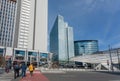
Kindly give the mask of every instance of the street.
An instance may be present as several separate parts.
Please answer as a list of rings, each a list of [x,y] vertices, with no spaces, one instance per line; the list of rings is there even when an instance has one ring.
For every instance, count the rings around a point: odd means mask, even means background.
[[[74,72],[60,73],[55,74],[57,73],[44,73],[44,74],[49,80],[50,81],[120,81],[120,73],[114,73],[100,72],[88,72],[90,71],[86,72],[81,72],[83,71],[79,72]]]
[[[14,79],[13,72],[14,71],[9,71],[11,72],[7,74],[7,73],[0,74],[0,81],[120,81],[120,72],[116,72],[100,71],[99,72],[93,71],[74,71],[60,72],[58,71],[55,73],[56,72],[52,73],[53,72],[49,73],[42,73],[38,70],[37,70],[35,71],[34,72],[33,77],[30,77],[29,71],[27,71],[27,76],[22,79],[20,78],[22,77],[20,77],[16,79]]]

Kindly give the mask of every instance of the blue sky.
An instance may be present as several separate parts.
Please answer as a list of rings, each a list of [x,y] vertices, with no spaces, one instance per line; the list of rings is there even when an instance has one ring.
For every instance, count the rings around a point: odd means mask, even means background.
[[[48,0],[49,2],[49,6],[48,17],[49,15],[48,22],[48,27],[49,27],[48,31],[50,32],[51,29],[55,20],[56,16],[59,14],[63,16],[65,21],[68,22],[69,26],[71,26],[73,27],[74,35],[74,40],[98,40],[99,44],[99,48],[100,50],[104,50],[108,49],[108,45],[111,45],[112,48],[115,48],[120,47],[120,0]]]

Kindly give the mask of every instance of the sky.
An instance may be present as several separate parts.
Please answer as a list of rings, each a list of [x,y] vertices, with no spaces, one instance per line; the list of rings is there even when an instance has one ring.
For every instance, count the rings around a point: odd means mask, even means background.
[[[59,14],[63,16],[65,21],[69,23],[67,24],[72,27],[73,27],[74,36],[74,40],[98,40],[99,50],[107,50],[109,45],[113,48],[119,48],[120,46],[120,0],[48,0],[48,31],[50,32],[52,27],[53,27],[54,22],[57,15]]]

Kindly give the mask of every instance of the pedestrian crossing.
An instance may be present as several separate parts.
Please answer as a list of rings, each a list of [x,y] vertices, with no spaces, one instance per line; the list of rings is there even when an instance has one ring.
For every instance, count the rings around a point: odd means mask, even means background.
[[[6,73],[0,74],[0,81],[11,81],[14,77],[13,76],[13,72],[9,72],[11,73]]]

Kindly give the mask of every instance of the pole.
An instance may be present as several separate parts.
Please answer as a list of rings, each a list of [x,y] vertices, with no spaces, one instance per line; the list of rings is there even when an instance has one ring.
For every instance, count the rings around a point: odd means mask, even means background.
[[[109,53],[111,65],[111,68],[110,68],[113,72],[113,64],[112,60],[111,51],[110,44],[109,46]]]

